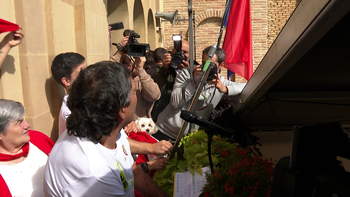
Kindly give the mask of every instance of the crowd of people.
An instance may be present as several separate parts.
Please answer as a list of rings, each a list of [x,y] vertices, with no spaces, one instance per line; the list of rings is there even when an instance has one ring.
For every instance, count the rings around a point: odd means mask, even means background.
[[[24,119],[25,112],[22,103],[0,98],[0,190],[7,196],[165,196],[167,195],[152,179],[153,171],[165,169],[169,160],[168,156],[173,150],[173,145],[184,120],[180,118],[181,110],[188,109],[203,73],[200,65],[196,62],[191,74],[190,61],[189,41],[181,40],[181,52],[185,58],[174,69],[171,52],[161,47],[147,51],[144,57],[135,57],[128,55],[129,34],[125,31],[124,37],[117,45],[117,50],[109,61],[103,61],[88,65],[83,55],[73,52],[58,53],[51,63],[51,73],[56,82],[62,86],[66,92],[61,105],[58,124],[59,137],[56,143],[39,131],[28,130],[30,126]],[[224,95],[233,96],[239,95],[245,84],[227,80],[219,74],[225,60],[225,50],[218,48],[210,61],[217,66],[217,74],[203,86],[194,112],[199,116],[206,119]],[[24,36],[22,30],[18,29],[7,34],[0,43],[0,68],[11,48],[20,44]],[[150,136],[140,131],[135,122],[140,117],[152,119],[159,131]],[[202,53],[202,65],[208,60],[209,46]],[[188,125],[187,133],[199,128],[195,125]]]

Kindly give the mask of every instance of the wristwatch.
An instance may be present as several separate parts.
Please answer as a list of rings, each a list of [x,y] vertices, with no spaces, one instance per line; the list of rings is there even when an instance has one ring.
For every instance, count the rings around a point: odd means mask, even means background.
[[[142,164],[141,162],[141,167],[144,172],[148,173],[149,171],[147,162],[143,162]]]

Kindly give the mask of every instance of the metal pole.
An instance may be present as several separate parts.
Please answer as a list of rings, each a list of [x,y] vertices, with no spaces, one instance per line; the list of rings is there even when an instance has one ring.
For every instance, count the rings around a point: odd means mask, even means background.
[[[195,30],[196,32],[195,27],[195,10],[193,10],[193,21],[192,19],[193,23],[193,35],[194,45],[193,43],[194,47],[194,60],[196,60],[196,39]]]
[[[190,73],[193,73],[194,61],[193,54],[194,52],[193,48],[194,50],[193,43],[193,33],[192,16],[193,18],[192,11],[192,0],[188,0],[188,13],[189,29],[189,36],[190,52],[189,50],[190,54]],[[191,81],[193,78],[191,74],[191,76]]]
[[[230,0],[226,0],[225,10],[224,12],[223,19],[221,24],[220,31],[217,43],[217,48],[220,48],[220,45],[222,37],[224,27],[224,23],[227,16],[230,5]]]

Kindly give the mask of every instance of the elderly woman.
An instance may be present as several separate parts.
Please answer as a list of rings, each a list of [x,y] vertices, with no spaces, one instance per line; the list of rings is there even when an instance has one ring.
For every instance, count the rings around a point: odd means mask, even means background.
[[[10,100],[0,99],[0,196],[43,196],[43,187],[44,171],[48,156],[54,144],[52,140],[42,133],[35,131],[28,130],[31,125],[24,120],[25,111],[23,106],[21,103]]]

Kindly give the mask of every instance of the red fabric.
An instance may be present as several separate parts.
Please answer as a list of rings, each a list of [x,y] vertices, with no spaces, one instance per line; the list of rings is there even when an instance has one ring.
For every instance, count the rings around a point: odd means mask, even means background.
[[[140,131],[136,133],[134,132],[130,132],[128,136],[131,139],[133,139],[137,141],[152,143],[155,143],[159,142],[145,132],[140,132]],[[136,161],[136,164],[141,164],[139,163],[148,162],[147,155],[143,154],[145,155],[138,155],[138,157]]]
[[[251,25],[250,6],[250,0],[233,0],[231,6],[230,11],[228,17],[226,32],[222,48],[225,50],[226,54],[225,67],[229,70],[243,77],[248,80],[251,76],[253,72],[252,47]]]
[[[19,25],[16,24],[2,19],[0,17],[0,33],[12,31],[15,31],[19,29],[20,28]]]
[[[15,155],[12,155],[0,153],[0,161],[9,161],[14,160],[23,156],[27,156],[29,151],[29,143],[26,143],[22,148],[22,152]]]
[[[145,132],[142,132],[140,131],[136,133],[134,132],[130,132],[128,135],[129,138],[138,141],[151,143],[155,143],[159,142]],[[136,164],[141,164],[139,163],[147,162],[148,161],[146,153],[142,155],[138,155],[136,162]],[[135,197],[142,197],[144,196],[135,189],[134,190]],[[149,172],[149,174],[152,178],[155,172],[155,171],[154,172],[153,170]]]
[[[8,187],[5,181],[1,175],[0,173],[0,190],[1,194],[0,196],[3,197],[12,197],[12,196]]]
[[[54,143],[51,138],[50,138],[44,134],[38,131],[30,130],[29,129],[30,142],[36,146],[42,151],[46,154],[49,155],[50,151],[51,153],[52,148],[54,145]]]

